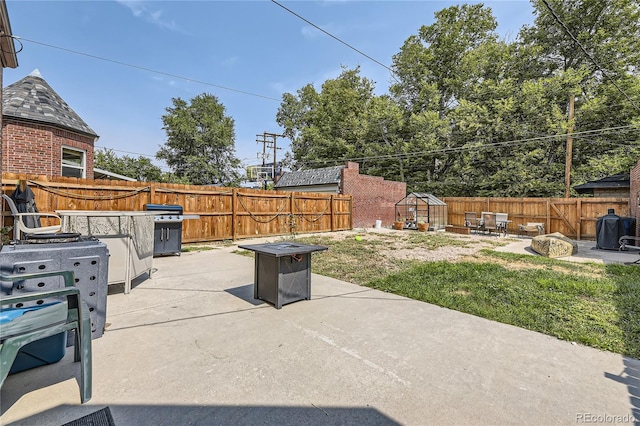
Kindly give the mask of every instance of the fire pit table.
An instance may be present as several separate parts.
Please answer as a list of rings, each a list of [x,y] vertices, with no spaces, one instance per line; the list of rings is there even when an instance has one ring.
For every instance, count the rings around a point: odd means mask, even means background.
[[[281,309],[282,305],[305,299],[309,300],[311,296],[311,252],[327,250],[329,247],[304,244],[293,242],[271,243],[246,245],[241,245],[237,247],[255,252],[254,298],[266,301],[273,304],[277,309]]]

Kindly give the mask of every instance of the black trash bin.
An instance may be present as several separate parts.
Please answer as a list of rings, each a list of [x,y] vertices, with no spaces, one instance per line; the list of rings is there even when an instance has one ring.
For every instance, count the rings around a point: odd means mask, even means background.
[[[614,250],[618,250],[620,246],[619,242],[619,238],[625,234],[625,228],[622,218],[614,213],[614,209],[609,209],[608,214],[597,219],[596,224],[596,249]]]
[[[625,233],[623,234],[626,236],[635,236],[636,234],[636,219],[633,217],[621,217],[621,221],[622,220]]]

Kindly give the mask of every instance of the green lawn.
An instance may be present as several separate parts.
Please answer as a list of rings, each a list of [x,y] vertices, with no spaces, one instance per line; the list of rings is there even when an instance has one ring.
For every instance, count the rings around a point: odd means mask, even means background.
[[[395,259],[383,253],[394,249],[392,240],[364,239],[358,242],[352,237],[341,239],[319,236],[299,238],[300,242],[330,246],[328,251],[314,254],[313,272],[404,296],[493,320],[540,332],[563,339],[640,359],[640,266],[581,264],[540,257],[497,252],[486,249],[458,261],[443,261],[431,262]],[[417,250],[431,250],[451,244],[465,245],[470,242],[433,233],[409,233],[404,245]]]

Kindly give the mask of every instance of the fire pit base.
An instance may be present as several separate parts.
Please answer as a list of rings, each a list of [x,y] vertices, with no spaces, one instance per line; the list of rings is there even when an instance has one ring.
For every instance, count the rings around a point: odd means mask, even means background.
[[[301,300],[309,300],[311,296],[311,252],[327,250],[327,247],[289,242],[276,243],[247,245],[239,245],[238,247],[255,252],[254,298],[266,301],[273,304],[277,309],[281,309],[282,305]]]

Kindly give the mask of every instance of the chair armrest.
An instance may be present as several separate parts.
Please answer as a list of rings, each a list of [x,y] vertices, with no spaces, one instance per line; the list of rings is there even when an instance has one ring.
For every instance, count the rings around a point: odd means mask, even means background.
[[[49,217],[54,217],[60,220],[61,220],[60,216],[56,214],[52,213],[41,213],[37,212],[39,213],[19,213],[14,216],[16,216],[20,217],[25,216],[30,216]]]
[[[620,237],[618,242],[619,244],[619,250],[623,250],[624,251],[628,249],[630,247],[636,249],[640,248],[640,237],[630,236],[625,235],[625,236]]]
[[[50,272],[11,275],[0,275],[0,280],[5,281],[10,281],[14,282],[29,279],[41,278],[55,276],[62,276],[65,283],[65,288],[40,292],[35,292],[23,293],[15,295],[3,295],[0,299],[0,305],[5,305],[19,303],[36,300],[49,297],[60,297],[65,296],[75,298],[79,306],[80,304],[80,292],[79,288],[75,286],[73,271],[54,271]]]

